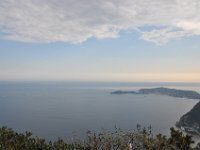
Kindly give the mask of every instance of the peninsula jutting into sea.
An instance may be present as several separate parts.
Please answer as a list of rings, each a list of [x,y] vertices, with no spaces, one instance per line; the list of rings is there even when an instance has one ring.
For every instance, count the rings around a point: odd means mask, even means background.
[[[200,94],[195,91],[187,90],[172,89],[168,88],[161,87],[157,88],[143,89],[141,89],[137,91],[122,91],[120,90],[111,92],[111,94],[149,94],[164,95],[173,97],[182,98],[195,99],[199,99],[200,101]]]
[[[200,95],[198,92],[189,90],[185,90],[173,89],[161,87],[159,88],[141,89],[137,91],[122,91],[118,90],[118,91],[111,92],[111,94],[119,94],[117,95],[124,94],[150,94],[163,95],[180,98],[195,99],[200,100]],[[200,137],[200,116],[199,118],[200,110],[200,102],[198,102],[191,110],[180,118],[180,119],[176,124],[177,127],[186,132],[192,134],[199,135]]]

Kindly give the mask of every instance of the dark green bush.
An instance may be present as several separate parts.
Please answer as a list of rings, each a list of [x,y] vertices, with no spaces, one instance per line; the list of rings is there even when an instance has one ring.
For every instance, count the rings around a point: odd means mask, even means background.
[[[53,142],[48,142],[43,139],[35,137],[34,138],[30,132],[18,133],[9,128],[5,127],[0,128],[0,150],[192,150],[196,148],[191,148],[192,141],[192,137],[188,135],[185,135],[181,132],[171,127],[171,136],[167,137],[161,134],[154,136],[151,133],[151,127],[141,129],[139,124],[136,131],[128,132],[124,132],[120,129],[116,128],[114,132],[108,132],[103,130],[103,131],[97,134],[89,131],[87,133],[87,137],[84,141],[78,140],[68,143],[60,139]]]

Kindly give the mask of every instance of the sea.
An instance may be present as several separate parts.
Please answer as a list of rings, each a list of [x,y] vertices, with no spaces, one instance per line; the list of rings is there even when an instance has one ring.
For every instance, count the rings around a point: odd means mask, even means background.
[[[137,123],[144,127],[151,126],[154,134],[162,133],[163,134],[169,135],[170,131],[170,127],[174,126],[181,116],[191,110],[198,101],[184,98],[177,98],[160,95],[136,95],[132,94],[114,95],[109,93],[116,90],[138,90],[144,88],[164,87],[189,90],[200,92],[200,83],[154,83],[132,82],[128,83],[118,82],[85,82],[43,81],[0,81],[0,126],[6,126],[20,132],[31,131],[35,137],[39,137],[54,141],[59,137],[67,140],[75,137],[84,138],[87,131],[98,132],[102,130],[112,131],[116,127],[126,131],[133,131],[136,129]]]

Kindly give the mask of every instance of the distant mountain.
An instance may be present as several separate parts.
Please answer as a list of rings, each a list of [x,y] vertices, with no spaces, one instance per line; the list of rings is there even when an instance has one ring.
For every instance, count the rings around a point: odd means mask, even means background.
[[[171,89],[162,87],[158,88],[145,89],[141,89],[138,91],[122,91],[118,90],[118,91],[111,92],[111,94],[152,94],[161,95],[165,95],[173,97],[183,98],[194,99],[200,99],[200,94],[194,91],[186,90]]]
[[[176,126],[185,131],[191,133],[200,135],[200,102],[198,102],[191,110],[180,118],[179,122],[177,122]]]

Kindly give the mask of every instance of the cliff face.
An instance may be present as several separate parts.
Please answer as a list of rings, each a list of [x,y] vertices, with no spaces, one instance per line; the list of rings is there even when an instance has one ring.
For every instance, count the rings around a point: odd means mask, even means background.
[[[199,135],[200,135],[200,102],[198,102],[190,111],[180,118],[180,120],[177,124],[178,127],[185,130],[187,132],[193,132]]]

